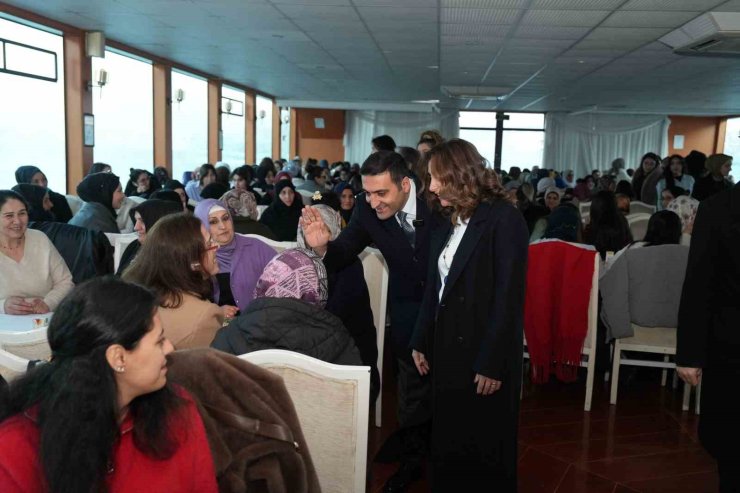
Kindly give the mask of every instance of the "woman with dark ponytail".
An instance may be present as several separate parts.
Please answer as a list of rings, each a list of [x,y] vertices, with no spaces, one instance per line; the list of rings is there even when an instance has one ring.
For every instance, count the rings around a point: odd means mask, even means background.
[[[52,354],[51,360],[10,383],[9,395],[0,404],[0,489],[3,493],[32,492],[77,493],[142,491],[217,492],[214,469],[202,421],[190,396],[182,389],[168,386],[166,376],[166,356],[174,349],[164,335],[157,311],[158,301],[155,295],[145,288],[110,277],[94,279],[79,286],[65,298],[54,313],[48,331],[48,339]]]

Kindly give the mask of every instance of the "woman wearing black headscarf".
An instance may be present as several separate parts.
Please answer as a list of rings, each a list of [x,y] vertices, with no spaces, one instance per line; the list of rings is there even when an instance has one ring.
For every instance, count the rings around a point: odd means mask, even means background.
[[[48,188],[48,181],[44,173],[37,166],[21,166],[15,171],[15,176],[17,184],[32,184]],[[71,219],[73,215],[65,196],[61,194],[48,190],[49,198],[53,205],[54,214],[57,222],[67,222]]]
[[[116,220],[117,215],[115,209],[120,208],[125,196],[122,192],[120,181],[116,175],[104,172],[87,175],[77,187],[77,194],[85,203],[69,222],[70,224],[106,233],[120,233]]]
[[[166,200],[150,199],[140,204],[129,211],[131,218],[134,223],[134,230],[138,236],[137,240],[130,243],[123,253],[120,262],[118,270],[115,274],[120,276],[123,272],[134,260],[146,238],[147,233],[159,219],[167,215],[176,213],[183,212],[180,201],[172,201]]]
[[[26,200],[29,206],[28,216],[30,221],[55,221],[54,214],[51,212],[53,205],[49,197],[49,193],[47,188],[36,185],[28,184],[18,184],[11,189],[23,196]]]
[[[157,180],[154,175],[145,170],[130,168],[130,178],[125,189],[125,194],[127,197],[134,196],[145,198],[149,198],[151,194],[160,188],[159,182]]]
[[[275,195],[272,203],[263,213],[260,219],[261,222],[270,228],[279,241],[296,241],[298,223],[303,205],[302,200],[295,194],[295,188],[289,180],[282,180],[275,187]]]

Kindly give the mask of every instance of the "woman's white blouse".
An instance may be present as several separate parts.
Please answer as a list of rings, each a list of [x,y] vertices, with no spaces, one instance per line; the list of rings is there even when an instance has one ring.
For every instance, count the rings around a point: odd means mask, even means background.
[[[458,223],[453,227],[453,231],[440,255],[438,259],[438,268],[441,281],[441,286],[438,297],[441,300],[447,281],[447,278],[455,255],[458,249],[462,239],[468,226],[468,220],[464,221],[465,222],[458,220]]]

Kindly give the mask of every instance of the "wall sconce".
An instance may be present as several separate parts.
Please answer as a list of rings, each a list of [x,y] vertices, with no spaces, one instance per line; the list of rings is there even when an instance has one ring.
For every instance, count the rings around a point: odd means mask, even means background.
[[[176,100],[179,104],[180,103],[184,100],[185,97],[185,93],[183,89],[178,89],[176,93]]]
[[[92,90],[92,88],[96,87],[103,88],[107,83],[108,75],[106,70],[100,68],[96,82],[88,81],[87,88],[88,90]]]
[[[258,115],[259,119],[264,119],[266,115],[266,114],[265,110],[260,110]]]

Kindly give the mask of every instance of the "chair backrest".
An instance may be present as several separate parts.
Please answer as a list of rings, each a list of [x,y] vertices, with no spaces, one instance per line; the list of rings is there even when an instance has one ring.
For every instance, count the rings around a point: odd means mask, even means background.
[[[656,206],[652,205],[639,201],[634,201],[630,203],[630,214],[640,213],[653,214],[656,210]]]
[[[265,205],[257,205],[257,219],[258,221],[261,217],[263,213],[267,208],[269,206]]]
[[[0,331],[0,349],[19,357],[29,360],[46,360],[50,358],[51,352],[47,338],[47,327],[40,328],[25,332],[6,332]]]
[[[647,231],[647,227],[651,216],[651,214],[643,213],[633,213],[626,217],[628,222],[631,233],[634,241],[642,241],[644,238]]]
[[[583,346],[589,348],[592,355],[595,351],[597,340],[598,312],[599,288],[599,271],[600,257],[597,251],[594,255],[594,271],[591,282],[591,289],[589,297],[588,316],[588,329],[585,341]]]
[[[65,195],[66,199],[72,213],[74,215],[77,213],[84,203],[84,201],[77,196],[73,195]]]
[[[331,493],[364,492],[366,484],[366,471],[370,382],[369,377],[370,367],[335,365],[301,354],[283,350],[263,350],[245,354],[239,357],[279,374],[283,379],[293,402],[317,472],[322,492]]]
[[[389,271],[384,259],[380,251],[372,248],[366,248],[359,256],[363,265],[364,277],[367,284],[370,296],[370,302],[373,315],[374,323],[378,332],[384,331],[385,327],[387,308],[387,297],[389,277]]]
[[[8,382],[17,377],[25,373],[28,367],[29,360],[17,356],[4,350],[0,350],[0,375]]]
[[[591,201],[588,202],[580,202],[579,205],[579,210],[582,216],[586,214],[590,214]]]
[[[275,249],[279,254],[285,250],[290,249],[297,248],[297,242],[285,242],[275,241],[259,235],[253,234],[242,235],[246,237],[254,238],[263,242]]]
[[[118,270],[123,253],[132,241],[137,241],[138,237],[136,233],[121,234],[109,233],[105,233],[114,248],[114,272],[117,272]]]

